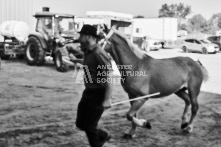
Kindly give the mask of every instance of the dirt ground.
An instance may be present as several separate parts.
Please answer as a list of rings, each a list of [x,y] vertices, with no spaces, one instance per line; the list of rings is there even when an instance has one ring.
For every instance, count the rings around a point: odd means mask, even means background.
[[[84,84],[76,84],[73,75],[74,71],[73,69],[66,73],[60,73],[56,71],[54,65],[49,63],[42,67],[28,66],[25,62],[16,60],[10,60],[8,61],[2,61],[0,72],[0,147],[87,147],[88,143],[85,134],[75,127],[75,122],[77,105],[81,97],[81,93],[84,88]],[[192,134],[183,134],[180,128],[182,112],[184,108],[184,102],[174,95],[161,99],[147,101],[145,105],[140,112],[140,117],[151,121],[152,129],[150,130],[138,128],[136,137],[131,140],[126,140],[122,138],[125,131],[130,128],[130,122],[127,121],[125,115],[129,108],[129,104],[124,104],[113,107],[105,112],[100,122],[100,126],[104,127],[112,134],[112,138],[109,142],[109,145],[114,145],[117,147],[182,147],[221,147],[221,95],[203,92],[202,91],[199,97],[200,108],[197,115],[194,129]],[[113,100],[115,102],[127,99],[127,95],[122,89],[120,85],[115,85],[114,89]]]

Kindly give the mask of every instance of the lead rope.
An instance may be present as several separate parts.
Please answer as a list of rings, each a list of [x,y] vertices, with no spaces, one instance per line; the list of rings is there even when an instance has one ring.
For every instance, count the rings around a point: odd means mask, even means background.
[[[111,29],[109,33],[107,34],[108,35],[104,34],[105,38],[104,42],[102,46],[102,49],[104,49],[107,44],[109,41],[108,41],[111,36],[113,35],[114,31]]]
[[[149,98],[155,96],[160,95],[160,92],[156,92],[158,93],[155,93],[143,96],[137,97],[133,99],[122,101],[111,104],[111,106],[113,106],[121,104],[128,102],[134,101],[142,99]]]

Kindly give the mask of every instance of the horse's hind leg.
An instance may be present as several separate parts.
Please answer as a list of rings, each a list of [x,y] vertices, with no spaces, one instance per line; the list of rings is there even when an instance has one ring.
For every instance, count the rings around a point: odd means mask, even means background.
[[[182,119],[181,129],[183,129],[187,127],[188,125],[187,118],[187,114],[190,104],[190,98],[188,94],[187,94],[185,90],[187,89],[185,88],[184,88],[180,90],[175,93],[177,96],[184,100],[185,104],[185,107],[183,112]]]
[[[184,131],[188,133],[192,132],[193,130],[193,123],[197,113],[199,107],[197,98],[199,94],[202,81],[194,79],[188,84],[188,92],[190,100],[191,106],[191,116],[188,126],[184,128]]]
[[[185,132],[189,133],[193,131],[193,122],[197,113],[199,107],[197,98],[199,93],[199,92],[198,90],[194,91],[189,90],[190,99],[191,107],[192,105],[191,110],[191,119],[190,117],[189,125],[185,128],[184,129]]]

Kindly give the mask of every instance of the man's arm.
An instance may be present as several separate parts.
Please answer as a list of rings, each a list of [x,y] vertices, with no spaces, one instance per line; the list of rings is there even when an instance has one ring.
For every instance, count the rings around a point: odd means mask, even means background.
[[[112,96],[113,86],[112,82],[109,83],[108,81],[107,83],[106,87],[107,85],[106,89],[104,101],[103,100],[102,106],[106,109],[111,107],[111,100]],[[110,78],[110,81],[112,81],[112,76],[110,75],[106,78]]]
[[[103,83],[106,89],[104,101],[103,100],[102,106],[105,108],[110,108],[111,106],[111,100],[113,87],[112,80],[113,82],[112,77],[112,69],[109,69],[110,66],[111,68],[111,59],[108,55],[104,50],[100,50],[102,51],[97,54],[97,58],[98,60],[100,65],[104,65],[107,67],[103,69],[102,69],[105,73],[106,71],[106,76],[102,78],[104,78],[109,79],[105,81],[107,82],[105,83]]]

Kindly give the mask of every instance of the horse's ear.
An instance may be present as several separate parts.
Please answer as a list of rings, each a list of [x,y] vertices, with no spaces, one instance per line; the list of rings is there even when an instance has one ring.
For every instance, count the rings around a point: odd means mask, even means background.
[[[110,30],[110,28],[109,30],[106,24],[103,24],[104,28],[104,30],[103,30],[105,34],[108,34]]]

